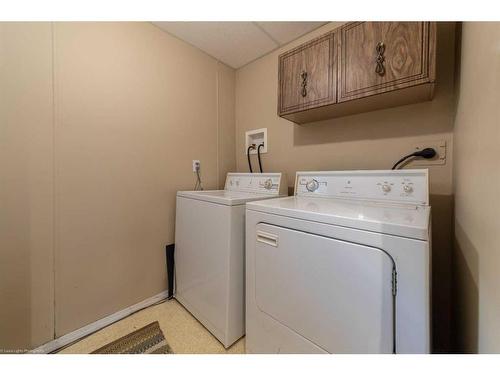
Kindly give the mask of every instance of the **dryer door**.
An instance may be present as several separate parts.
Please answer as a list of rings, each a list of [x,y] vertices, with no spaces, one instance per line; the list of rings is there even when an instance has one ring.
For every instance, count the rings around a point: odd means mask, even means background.
[[[386,253],[379,249],[262,223],[257,225],[255,264],[255,298],[259,309],[283,325],[330,353],[392,353],[394,348],[394,336],[393,321],[394,317],[392,283],[393,260]]]

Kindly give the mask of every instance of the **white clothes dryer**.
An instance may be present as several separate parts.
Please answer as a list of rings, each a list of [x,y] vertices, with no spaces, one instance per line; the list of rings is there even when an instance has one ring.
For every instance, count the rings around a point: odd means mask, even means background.
[[[295,196],[248,203],[246,217],[246,348],[249,353],[430,353],[430,258],[431,246],[430,223],[431,213],[428,190],[428,170],[374,171],[296,172]]]

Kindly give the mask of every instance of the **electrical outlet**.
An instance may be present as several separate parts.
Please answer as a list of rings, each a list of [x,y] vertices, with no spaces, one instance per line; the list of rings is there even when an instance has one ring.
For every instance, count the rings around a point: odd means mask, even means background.
[[[414,151],[420,151],[426,148],[433,148],[436,152],[436,156],[431,159],[415,158],[409,163],[412,165],[417,166],[444,165],[446,162],[446,140],[438,140],[436,141],[423,141],[418,143],[414,145]]]
[[[193,173],[195,173],[201,169],[201,162],[198,160],[194,160],[193,159],[192,164]]]

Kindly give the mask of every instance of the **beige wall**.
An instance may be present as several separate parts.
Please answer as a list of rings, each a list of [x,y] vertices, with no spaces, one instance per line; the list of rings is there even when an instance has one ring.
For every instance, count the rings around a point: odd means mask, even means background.
[[[53,332],[53,137],[53,122],[51,25],[46,23],[30,24],[0,23],[0,304],[0,351],[8,349],[27,349],[52,338]]]
[[[219,163],[218,181],[220,190],[224,188],[226,173],[236,171],[235,142],[235,70],[223,64],[219,63],[218,88],[218,106],[219,110],[218,115],[219,126],[218,131],[219,153],[218,157]]]
[[[2,25],[2,60],[0,83],[2,90],[2,118],[1,133],[6,133],[6,148],[2,148],[2,178],[11,175],[2,188],[2,205],[8,205],[0,219],[9,225],[3,234],[0,254],[10,266],[2,274],[1,294],[16,302],[1,311],[9,328],[0,332],[0,347],[31,347],[50,340],[54,331],[59,336],[140,301],[166,289],[164,246],[174,242],[175,194],[177,190],[192,189],[195,182],[191,164],[192,159],[201,159],[204,188],[216,188],[224,172],[234,166],[234,72],[211,57],[147,23],[41,23],[24,25]],[[52,293],[55,271],[55,300]],[[224,159],[233,157],[233,166]]]
[[[287,173],[289,186],[293,185],[295,172],[301,170],[387,169],[401,156],[411,152],[415,143],[428,140],[446,140],[448,148],[447,164],[430,167],[431,193],[431,203],[433,207],[433,234],[434,250],[433,259],[434,297],[435,351],[447,350],[449,346],[450,276],[452,196],[452,138],[454,111],[454,23],[438,24],[438,60],[437,83],[434,101],[361,114],[300,126],[277,116],[277,83],[278,55],[295,46],[336,27],[340,23],[331,23],[270,54],[269,54],[236,71],[236,151],[237,167],[239,171],[248,171],[244,143],[244,134],[247,129],[268,128],[268,153],[263,155],[263,166],[266,171],[281,171]]]
[[[500,23],[467,23],[463,23],[461,51],[460,80],[457,113],[455,125],[454,179],[455,193],[455,247],[454,251],[455,285],[455,310],[457,317],[456,334],[459,352],[500,353],[500,296],[498,291],[500,283],[500,232],[498,228],[500,207],[498,195],[500,188],[500,177],[498,157],[500,138]]]
[[[269,153],[262,156],[265,170],[286,171],[291,186],[296,170],[375,169],[389,168],[395,159],[412,148],[415,142],[442,139],[448,141],[447,164],[430,167],[433,214],[434,341],[436,351],[448,350],[453,194],[455,188],[455,312],[457,316],[455,335],[461,351],[500,352],[499,324],[500,300],[497,295],[499,254],[496,213],[500,207],[494,194],[500,189],[496,153],[499,139],[500,28],[498,23],[465,23],[463,27],[461,69],[457,105],[454,89],[453,24],[439,24],[438,82],[434,101],[297,126],[276,116],[278,54],[339,25],[331,23],[277,51],[255,61],[236,72],[148,23],[30,23],[0,23],[0,301],[0,349],[30,348],[114,312],[165,290],[164,245],[174,241],[175,191],[194,187],[191,159],[201,159],[205,188],[222,187],[227,170],[247,171],[244,143],[244,130],[267,127],[269,132]]]

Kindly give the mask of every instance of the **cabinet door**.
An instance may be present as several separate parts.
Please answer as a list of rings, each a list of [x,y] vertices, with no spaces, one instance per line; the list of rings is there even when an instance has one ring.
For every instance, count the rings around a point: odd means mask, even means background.
[[[279,63],[278,114],[280,115],[304,110],[336,102],[336,59],[334,55],[335,51],[335,33],[330,33],[287,52],[279,57]]]
[[[342,27],[340,33],[339,70],[338,74],[339,86],[338,102],[342,102],[385,92],[434,81],[434,73],[435,23],[425,22],[353,22]]]

